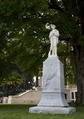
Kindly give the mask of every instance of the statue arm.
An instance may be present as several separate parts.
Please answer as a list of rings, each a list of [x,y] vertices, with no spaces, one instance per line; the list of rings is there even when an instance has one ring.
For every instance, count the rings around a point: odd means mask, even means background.
[[[57,36],[55,32],[53,30],[51,33],[50,31],[49,38],[51,38],[53,36]]]

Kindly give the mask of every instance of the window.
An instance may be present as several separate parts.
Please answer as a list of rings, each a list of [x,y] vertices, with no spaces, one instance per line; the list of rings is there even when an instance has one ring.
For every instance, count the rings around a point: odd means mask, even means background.
[[[71,98],[74,99],[74,92],[71,92]]]
[[[77,92],[75,92],[75,100],[77,97]]]

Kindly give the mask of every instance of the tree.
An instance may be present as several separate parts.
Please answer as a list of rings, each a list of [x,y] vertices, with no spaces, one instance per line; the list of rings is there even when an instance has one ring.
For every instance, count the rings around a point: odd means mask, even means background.
[[[71,0],[70,1],[68,0],[50,0],[49,3],[49,7],[50,9],[54,9],[60,13],[58,14],[65,16],[65,21],[67,22],[63,24],[67,25],[65,27],[69,26],[67,27],[69,27],[68,32],[67,38],[65,40],[67,39],[69,43],[70,42],[71,42],[74,49],[72,50],[74,50],[75,60],[77,81],[77,87],[78,91],[77,96],[77,103],[81,103],[84,104],[84,78],[83,80],[84,74],[84,1],[82,0],[73,0],[75,1]],[[62,21],[63,23],[63,18]],[[67,33],[66,30],[65,32]]]
[[[13,95],[23,92],[27,90],[32,89],[33,84],[34,85],[33,81],[33,77],[31,75],[27,74],[24,75],[24,73],[22,78],[21,75],[17,74],[14,72],[12,73],[6,78],[4,78],[2,82],[0,80],[0,91],[2,96],[6,96]],[[25,80],[21,80],[24,78],[25,76]]]
[[[33,4],[30,0],[28,1],[14,1],[12,0],[11,2],[8,0],[3,1],[1,0],[0,9],[0,23],[4,25],[5,28],[1,28],[3,34],[0,35],[3,36],[3,39],[1,38],[2,41],[6,41],[6,44],[1,44],[2,49],[1,50],[2,53],[1,58],[1,63],[0,61],[1,66],[0,71],[1,69],[1,75],[2,79],[6,78],[6,77],[8,78],[13,71],[16,70],[18,74],[20,74],[22,78],[26,80],[27,77],[28,79],[28,73],[32,75],[38,75],[39,69],[42,65],[42,61],[45,56],[45,54],[43,50],[44,48],[47,49],[46,46],[48,45],[46,41],[46,38],[42,38],[42,29],[44,29],[43,26],[41,16],[43,15],[40,13],[40,9],[38,12],[38,4],[41,5],[40,2],[41,1],[33,1]],[[3,54],[3,58],[2,60],[2,56]],[[3,40],[4,38],[6,40]],[[33,21],[34,18],[34,23]],[[40,28],[39,26],[40,24]],[[38,51],[38,55],[37,53]],[[44,33],[45,35],[45,32]],[[31,81],[32,83],[32,80]]]
[[[58,48],[58,55],[60,60],[64,65],[64,71],[65,85],[69,84],[73,84],[71,85],[76,84],[76,68],[74,62],[75,62],[73,50],[72,44],[67,41],[59,41]]]
[[[72,51],[74,52],[75,56],[75,61],[76,71],[78,92],[77,103],[84,103],[84,82],[83,78],[84,74],[84,57],[83,53],[84,49],[84,29],[84,4],[83,0],[32,0],[34,1],[28,0],[18,0],[20,1],[14,0],[3,0],[5,1],[0,0],[0,25],[2,22],[5,26],[5,34],[4,38],[6,38],[7,44],[4,50],[5,51],[7,52],[6,59],[9,59],[5,61],[10,61],[10,63],[17,64],[17,66],[20,66],[22,70],[30,73],[30,71],[34,74],[38,75],[39,70],[42,66],[42,62],[47,56],[49,49],[49,42],[48,35],[49,31],[47,31],[44,27],[46,23],[55,23],[60,32],[60,41],[65,41],[70,43],[72,47]]]

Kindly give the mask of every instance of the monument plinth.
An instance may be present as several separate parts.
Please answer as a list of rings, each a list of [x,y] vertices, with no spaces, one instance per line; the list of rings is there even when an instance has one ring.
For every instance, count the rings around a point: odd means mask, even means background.
[[[46,58],[48,59],[44,61],[43,66],[43,81],[42,94],[42,98],[38,105],[39,106],[52,106],[50,107],[55,106],[60,107],[64,106],[68,106],[66,99],[65,101],[64,88],[64,78],[63,73],[64,75],[63,66],[63,65],[58,58],[58,57],[53,56],[53,57]]]
[[[49,55],[47,59],[43,62],[43,71],[42,86],[42,97],[40,101],[36,107],[33,107],[29,108],[29,112],[34,113],[46,113],[61,114],[69,114],[74,112],[77,110],[73,107],[69,107],[69,106],[65,98],[65,94],[64,81],[64,66],[63,64],[59,59],[57,55],[57,49],[56,51],[53,45],[52,43],[52,47],[50,49]],[[56,33],[55,36],[56,38]],[[54,49],[55,51],[53,51]],[[58,35],[58,32],[57,33]]]

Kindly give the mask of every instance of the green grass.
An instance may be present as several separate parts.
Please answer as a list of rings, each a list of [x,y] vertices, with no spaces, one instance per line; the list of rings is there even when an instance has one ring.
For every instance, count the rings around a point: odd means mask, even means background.
[[[65,115],[59,114],[33,114],[28,112],[28,108],[31,106],[34,106],[32,105],[0,105],[0,119],[84,119],[84,107],[83,106],[77,107],[76,108],[77,112],[72,114]]]

